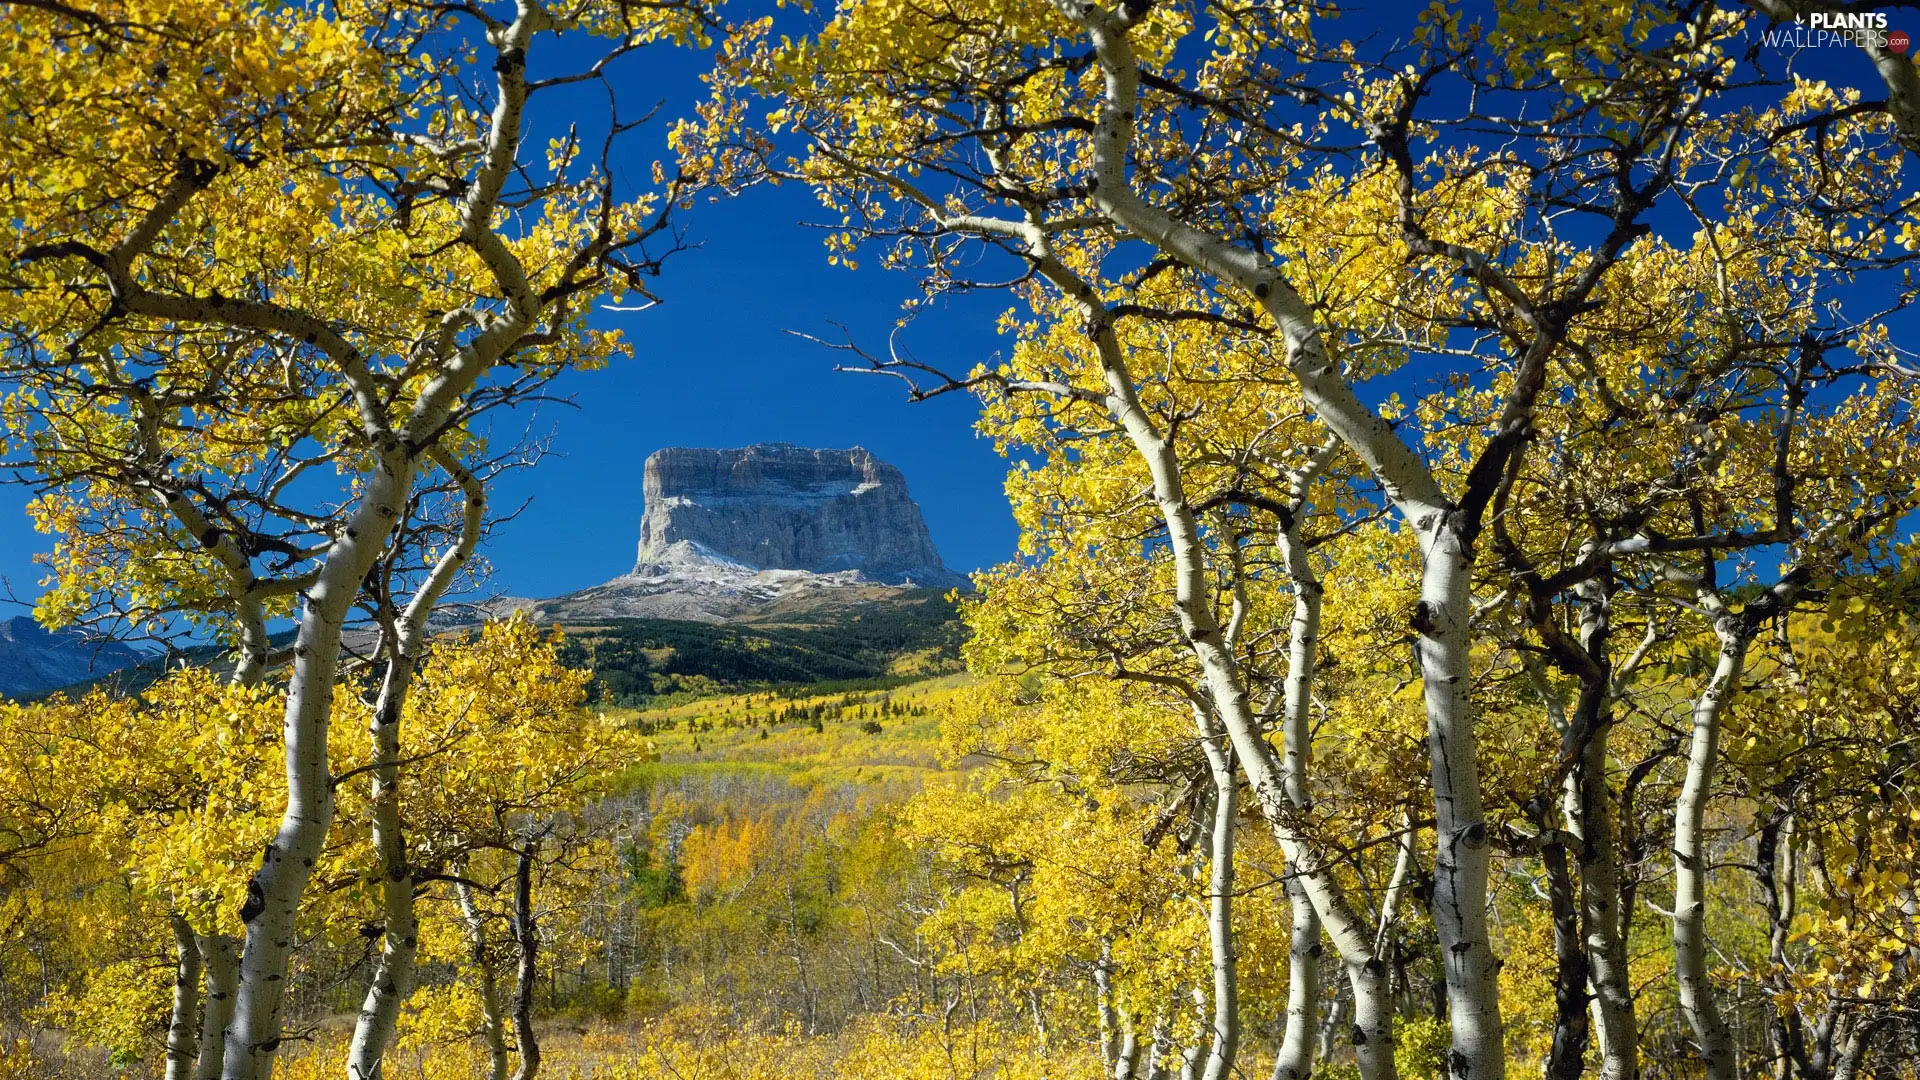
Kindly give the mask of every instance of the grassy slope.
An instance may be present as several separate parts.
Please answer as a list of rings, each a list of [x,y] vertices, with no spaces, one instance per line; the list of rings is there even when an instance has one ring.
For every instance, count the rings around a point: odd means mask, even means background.
[[[885,690],[928,675],[956,670],[963,631],[953,605],[937,590],[921,590],[847,609],[809,611],[807,621],[714,624],[655,619],[612,619],[568,627],[564,660],[596,671],[596,698],[604,705],[652,707],[731,693],[779,688],[787,698],[851,690]]]
[[[925,679],[892,689],[788,696],[782,692],[759,692],[721,696],[648,709],[610,709],[610,715],[628,718],[649,732],[659,760],[632,766],[625,779],[629,785],[642,787],[655,780],[707,774],[767,773],[783,776],[799,787],[842,783],[876,784],[895,779],[916,780],[944,768],[938,753],[940,716],[944,702],[971,681],[966,675],[952,674]],[[880,725],[877,733],[862,728],[868,720]],[[817,732],[812,721],[815,710],[822,714]],[[879,715],[889,702],[896,714]]]

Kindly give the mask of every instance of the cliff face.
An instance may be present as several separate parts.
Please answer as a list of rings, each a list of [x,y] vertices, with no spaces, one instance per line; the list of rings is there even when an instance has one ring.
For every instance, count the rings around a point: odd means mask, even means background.
[[[825,450],[766,443],[737,449],[665,448],[646,459],[643,478],[645,505],[635,576],[648,577],[686,567],[691,562],[725,562],[756,570],[801,570],[821,575],[854,571],[873,583],[951,586],[959,579],[944,567],[901,472],[861,448]]]
[[[49,632],[28,616],[0,620],[0,696],[10,698],[38,694],[107,674],[140,661],[140,653],[119,642],[89,642],[76,632]]]
[[[644,509],[637,562],[632,572],[598,586],[528,605],[537,616],[559,620],[640,617],[716,622],[806,618],[806,613],[857,606],[898,596],[908,587],[965,588],[967,580],[945,568],[900,472],[863,449],[811,449],[782,444],[763,444],[735,449],[667,448],[647,458],[643,474]]]

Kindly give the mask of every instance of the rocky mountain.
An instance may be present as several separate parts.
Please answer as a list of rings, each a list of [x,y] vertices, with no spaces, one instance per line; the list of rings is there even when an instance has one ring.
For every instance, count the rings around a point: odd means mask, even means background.
[[[861,604],[917,588],[965,587],[965,578],[945,568],[900,471],[862,448],[814,450],[775,442],[734,449],[666,448],[648,457],[641,477],[645,506],[635,569],[602,585],[532,605],[537,616],[559,620],[632,617],[718,622]]]
[[[142,661],[142,654],[120,642],[90,640],[75,631],[48,632],[30,617],[20,616],[0,621],[0,695],[9,698],[28,697],[97,678]]]

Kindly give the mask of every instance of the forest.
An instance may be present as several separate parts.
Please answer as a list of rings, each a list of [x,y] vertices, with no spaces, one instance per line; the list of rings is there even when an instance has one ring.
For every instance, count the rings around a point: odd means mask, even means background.
[[[173,650],[153,678],[0,703],[0,1079],[1206,1080],[1265,1079],[1916,1080],[1920,1072],[1920,362],[1905,345],[1920,258],[1920,86],[1900,5],[1784,0],[1501,0],[1367,5],[1354,0],[840,0],[834,5],[707,0],[5,0],[0,27],[0,409],[6,465],[46,546],[32,611],[40,623]],[[959,399],[1000,454],[1019,546],[952,603],[836,628],[553,627],[522,615],[453,626],[440,609],[486,592],[486,553],[518,511],[496,493],[545,456],[515,419],[563,380],[648,357],[646,317],[704,226],[776,185],[812,198],[822,276],[876,266],[906,286],[895,332],[816,338],[820,362],[900,390],[900,409]],[[949,356],[916,320],[985,305],[999,354]],[[627,79],[694,70],[669,108]],[[753,264],[738,271],[773,304],[793,282]]]

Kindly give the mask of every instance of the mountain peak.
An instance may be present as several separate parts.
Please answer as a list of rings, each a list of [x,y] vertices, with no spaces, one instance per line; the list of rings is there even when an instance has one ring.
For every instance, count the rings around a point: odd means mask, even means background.
[[[728,564],[755,571],[790,570],[821,574],[856,572],[874,584],[958,585],[959,577],[945,568],[900,471],[863,448],[815,449],[784,443],[765,443],[733,449],[665,448],[648,457],[643,472],[644,511],[635,575],[644,577],[681,568],[691,562]]]
[[[121,642],[91,638],[77,631],[48,631],[28,615],[0,619],[0,697],[13,698],[39,694],[104,675],[140,661],[141,654]]]
[[[648,617],[715,622],[862,604],[915,587],[966,588],[966,579],[945,567],[900,471],[863,448],[819,449],[784,443],[763,443],[731,449],[668,447],[648,456],[642,473],[644,508],[635,567],[630,573],[599,586],[533,605],[535,612],[556,619]]]

